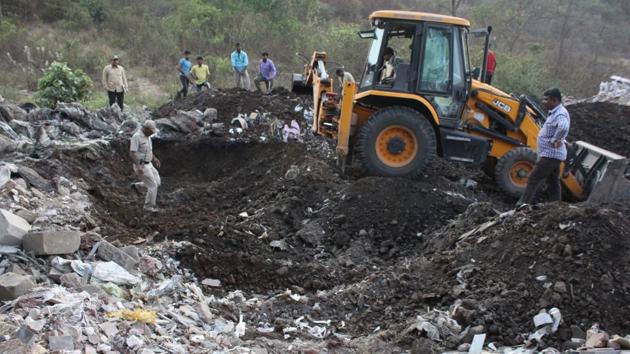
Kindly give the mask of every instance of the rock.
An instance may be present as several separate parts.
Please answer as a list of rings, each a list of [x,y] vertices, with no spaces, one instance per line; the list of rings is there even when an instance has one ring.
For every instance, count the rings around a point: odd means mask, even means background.
[[[15,119],[9,123],[10,127],[18,134],[28,138],[33,138],[34,134],[35,134],[35,130],[31,125],[30,123],[23,121]]]
[[[31,228],[31,226],[25,219],[6,210],[0,208],[0,245],[18,246],[22,243],[23,237]]]
[[[129,245],[122,248],[120,249],[135,260],[138,261],[140,260],[140,256],[139,251],[137,247],[132,245]]]
[[[609,335],[605,332],[599,332],[597,333],[591,333],[586,340],[585,347],[590,348],[606,348],[609,340]]]
[[[203,116],[202,121],[211,123],[212,122],[218,119],[218,113],[217,109],[213,108],[208,108],[203,112]]]
[[[142,347],[144,344],[145,343],[141,339],[134,335],[131,335],[131,336],[127,338],[126,343],[129,348],[133,349]]]
[[[30,317],[30,316],[25,318],[24,324],[30,329],[35,332],[41,332],[47,322],[45,319],[35,320]]]
[[[156,258],[151,256],[145,256],[140,259],[139,269],[144,273],[151,276],[155,276],[160,273],[163,268],[162,262]]]
[[[63,121],[61,125],[60,126],[61,131],[73,136],[79,136],[82,132],[82,130],[80,126],[75,123],[71,121]]]
[[[361,229],[359,232],[359,236],[363,237],[368,236],[368,232],[365,229]]]
[[[341,225],[345,223],[346,223],[347,219],[345,215],[343,214],[339,214],[335,216],[334,216],[332,220],[335,224]]]
[[[112,338],[118,334],[118,329],[116,323],[112,322],[105,322],[100,324],[99,325],[99,326],[103,332],[104,332],[107,337]]]
[[[37,219],[38,215],[37,213],[25,209],[21,209],[17,211],[16,212],[15,214],[19,216],[28,222],[32,224]]]
[[[9,265],[9,266],[6,270],[7,273],[10,272],[21,275],[29,275],[24,269],[17,264],[13,263]]]
[[[35,255],[56,255],[71,254],[78,250],[80,245],[81,233],[76,231],[64,230],[44,230],[46,231],[30,232],[25,235],[22,240],[24,250],[32,253]]]
[[[53,187],[50,181],[46,179],[40,175],[34,170],[28,167],[24,166],[18,166],[18,174],[28,182],[32,186],[40,190],[48,192],[53,192]]]
[[[19,328],[19,330],[15,333],[15,337],[21,341],[19,342],[29,346],[34,342],[36,333],[31,330],[26,326],[23,326]]]
[[[325,232],[319,223],[315,221],[311,221],[306,223],[303,228],[296,232],[296,236],[306,243],[311,246],[316,246],[322,243],[323,239],[325,235]]]
[[[567,257],[571,257],[573,253],[573,251],[571,245],[566,244],[563,250],[563,256]]]
[[[129,271],[134,271],[137,264],[138,264],[139,258],[134,259],[134,258],[124,251],[113,245],[107,241],[103,240],[98,248],[97,255],[101,258],[107,261],[112,261],[118,264],[124,268]],[[136,247],[135,253],[138,252]]]
[[[29,276],[26,276],[9,272],[4,274],[0,275],[0,301],[5,301],[12,300],[31,291],[35,285]]]
[[[572,338],[583,339],[585,340],[586,338],[586,334],[580,327],[575,325],[571,325],[570,330],[571,328]]]
[[[86,345],[84,349],[84,353],[87,354],[97,354],[97,352],[95,348],[89,345]]]
[[[288,274],[289,270],[288,267],[284,266],[276,270],[276,274],[280,275],[281,276]]]
[[[565,282],[560,281],[555,283],[554,284],[553,288],[555,292],[562,293],[562,294],[567,293],[567,287]]]
[[[70,351],[74,350],[74,340],[72,336],[51,336],[48,338],[49,342],[49,351]]]
[[[78,274],[74,273],[67,273],[60,276],[60,284],[68,288],[78,289],[81,287],[82,283],[82,279]]]
[[[208,278],[203,280],[202,283],[204,285],[212,287],[220,287],[221,285],[221,284],[220,280],[216,279],[212,279]]]

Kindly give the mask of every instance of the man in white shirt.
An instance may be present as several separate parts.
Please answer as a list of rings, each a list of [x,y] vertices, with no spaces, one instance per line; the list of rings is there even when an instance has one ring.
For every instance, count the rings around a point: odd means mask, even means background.
[[[156,200],[158,188],[161,184],[161,180],[158,172],[153,165],[153,162],[159,168],[161,164],[159,160],[153,154],[151,137],[157,130],[155,122],[151,120],[147,120],[143,124],[142,128],[137,131],[132,137],[130,143],[130,156],[133,162],[134,171],[141,177],[142,181],[133,186],[142,185],[147,188],[144,207],[146,211],[157,212]]]

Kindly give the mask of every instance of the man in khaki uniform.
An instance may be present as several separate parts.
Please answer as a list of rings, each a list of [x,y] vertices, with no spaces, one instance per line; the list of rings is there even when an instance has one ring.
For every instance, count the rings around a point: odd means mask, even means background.
[[[147,191],[145,199],[144,209],[151,212],[157,212],[156,200],[158,188],[161,184],[161,180],[158,172],[153,165],[153,162],[159,168],[161,164],[159,160],[153,154],[151,137],[157,130],[155,122],[151,120],[147,120],[143,124],[142,128],[137,131],[132,137],[130,143],[130,156],[133,162],[134,171],[141,177],[142,181],[133,185],[135,187],[142,186],[146,187]]]
[[[127,80],[124,68],[119,63],[119,56],[113,56],[111,63],[103,69],[102,80],[102,85],[108,91],[109,104],[110,108],[114,103],[117,103],[122,111],[124,102],[124,95],[128,90]]]

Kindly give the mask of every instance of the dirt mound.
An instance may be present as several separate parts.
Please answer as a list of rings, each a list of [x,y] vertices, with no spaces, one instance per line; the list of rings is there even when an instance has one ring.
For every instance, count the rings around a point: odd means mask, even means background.
[[[197,109],[202,111],[208,108],[215,108],[218,112],[218,117],[220,121],[227,122],[241,113],[246,114],[257,111],[261,113],[269,112],[273,114],[278,118],[299,118],[302,116],[295,112],[295,107],[302,102],[302,99],[292,94],[285,89],[275,89],[269,95],[256,92],[236,89],[230,89],[224,90],[220,89],[209,92],[204,91],[200,93],[190,95],[183,99],[172,101],[164,105],[157,109],[154,115],[159,118],[174,116],[178,110],[188,111]]]
[[[531,319],[543,308],[557,307],[562,310],[564,324],[556,336],[547,342],[558,348],[571,337],[568,326],[576,325],[584,329],[596,322],[612,333],[624,332],[630,325],[627,315],[630,311],[630,252],[626,246],[630,236],[630,223],[627,218],[628,209],[621,211],[596,207],[553,204],[539,208],[519,211],[512,215],[497,216],[489,204],[474,204],[450,226],[436,233],[425,249],[425,254],[434,253],[431,262],[440,265],[441,271],[446,277],[443,281],[453,287],[449,301],[455,298],[463,299],[471,304],[462,324],[482,325],[492,339],[508,344],[522,344],[520,334],[532,331]],[[468,231],[489,221],[487,228],[465,237]]]
[[[582,140],[601,147],[621,155],[630,156],[630,106],[616,104],[605,102],[597,102],[595,103],[580,103],[568,106],[567,108],[571,116],[571,128],[569,137],[574,140]]]

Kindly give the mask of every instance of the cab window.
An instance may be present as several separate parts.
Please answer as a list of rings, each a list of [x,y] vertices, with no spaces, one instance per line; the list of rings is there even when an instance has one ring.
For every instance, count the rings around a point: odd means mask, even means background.
[[[420,86],[421,91],[441,92],[446,93],[450,91],[451,87],[451,29],[438,27],[427,27],[425,43]]]

